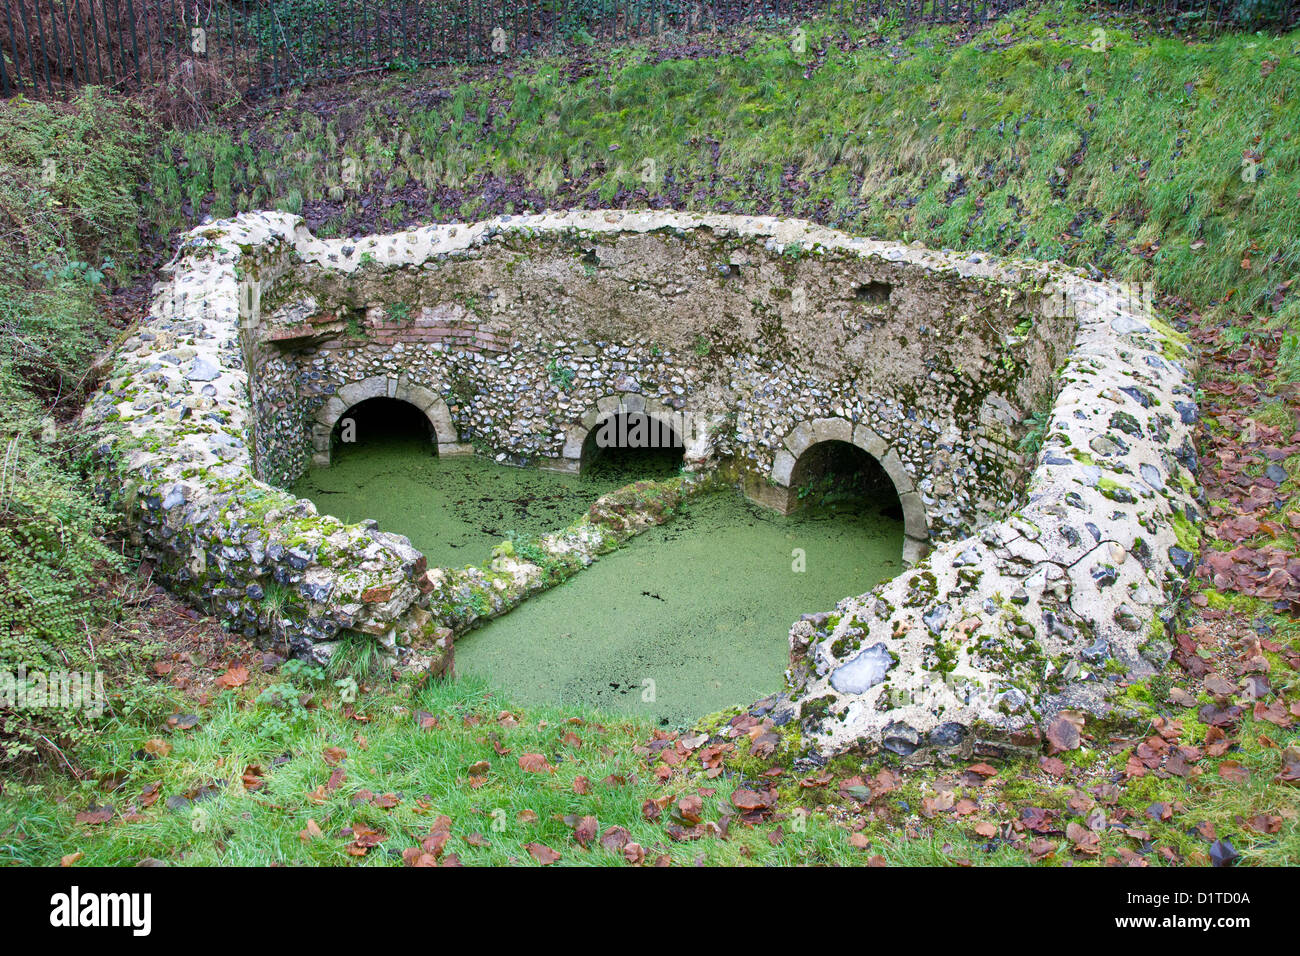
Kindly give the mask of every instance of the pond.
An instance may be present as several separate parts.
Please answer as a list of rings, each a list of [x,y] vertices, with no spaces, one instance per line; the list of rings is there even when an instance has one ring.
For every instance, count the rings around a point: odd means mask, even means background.
[[[665,727],[684,727],[705,714],[779,691],[788,657],[787,629],[803,613],[831,610],[845,594],[861,593],[902,571],[903,522],[874,505],[836,497],[785,516],[753,504],[736,493],[722,491],[691,498],[670,522],[647,531],[557,587],[457,640],[456,672],[483,676],[516,705],[576,704],[643,717]],[[431,567],[485,563],[493,546],[509,533],[541,533],[568,525],[602,494],[639,478],[662,478],[676,470],[672,459],[623,458],[611,449],[582,477],[504,466],[479,457],[437,458],[423,439],[398,436],[378,437],[336,455],[332,468],[311,470],[292,490],[346,522],[375,517],[383,529],[403,533],[428,556]]]
[[[311,468],[291,489],[294,495],[311,500],[321,512],[349,522],[375,518],[382,530],[404,534],[426,555],[430,567],[459,567],[486,563],[493,547],[511,534],[536,535],[563,528],[584,514],[597,498],[628,483],[627,468],[617,455],[604,455],[588,473],[580,476],[502,465],[478,456],[437,457],[426,438],[393,435],[336,451],[330,468]],[[639,478],[666,478],[677,472],[681,456],[677,461],[646,459],[636,471]]]
[[[652,528],[575,577],[460,639],[456,648],[456,671],[483,675],[522,705],[559,702],[588,705],[604,711],[636,714],[668,727],[685,727],[701,716],[734,704],[745,704],[779,690],[788,660],[788,629],[800,614],[829,610],[846,594],[862,592],[901,571],[902,521],[867,512],[830,507],[783,516],[755,505],[736,494],[721,491],[694,499],[669,523]],[[803,550],[803,571],[797,570],[795,549]]]

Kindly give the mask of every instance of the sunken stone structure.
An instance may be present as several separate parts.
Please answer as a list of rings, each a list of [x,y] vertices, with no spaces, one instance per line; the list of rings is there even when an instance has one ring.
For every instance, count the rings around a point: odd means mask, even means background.
[[[849,236],[801,221],[667,212],[585,211],[436,226],[365,240],[319,240],[292,215],[261,212],[189,232],[144,324],[120,348],[101,392],[86,412],[99,429],[103,484],[165,580],[242,631],[321,661],[346,640],[376,640],[401,665],[438,674],[450,668],[454,633],[523,599],[555,576],[500,547],[486,569],[431,569],[406,539],[368,524],[346,525],[282,491],[312,463],[326,467],[356,405],[374,397],[403,400],[424,412],[438,454],[485,454],[507,463],[578,472],[591,434],[612,416],[642,413],[672,429],[685,445],[685,474],[665,489],[638,486],[597,503],[581,521],[543,541],[550,558],[574,571],[671,509],[665,504],[708,484],[731,483],[761,504],[787,511],[797,503],[800,458],[825,442],[851,443],[877,460],[893,484],[905,523],[907,570],[898,578],[793,625],[787,691],[771,707],[822,754],[867,745],[906,755],[935,749],[985,753],[1032,739],[1034,728],[1063,709],[1103,713],[1117,680],[1158,666],[1168,654],[1162,620],[1191,562],[1189,529],[1200,520],[1190,426],[1196,416],[1182,342],[1126,291],[1056,266],[949,253]]]

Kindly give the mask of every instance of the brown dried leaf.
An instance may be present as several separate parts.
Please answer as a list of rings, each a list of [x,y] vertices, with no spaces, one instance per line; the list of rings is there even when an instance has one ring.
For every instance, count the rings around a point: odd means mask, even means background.
[[[543,844],[535,842],[525,843],[525,848],[535,861],[544,866],[551,865],[561,859],[561,854]]]
[[[524,753],[518,759],[519,767],[528,773],[554,773],[554,768],[543,754],[529,753]]]

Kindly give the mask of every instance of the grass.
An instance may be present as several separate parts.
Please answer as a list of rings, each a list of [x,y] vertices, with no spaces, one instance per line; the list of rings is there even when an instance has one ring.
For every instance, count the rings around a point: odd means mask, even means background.
[[[446,815],[452,837],[445,849],[466,864],[531,863],[529,843],[559,851],[563,864],[625,865],[620,852],[576,842],[573,827],[580,817],[595,816],[598,834],[619,826],[645,851],[645,862],[778,865],[887,863],[892,865],[1025,864],[1033,833],[1015,829],[1027,807],[1053,811],[1059,815],[1037,862],[1097,862],[1122,851],[1170,849],[1181,862],[1204,862],[1206,841],[1194,829],[1208,822],[1252,864],[1300,863],[1300,790],[1272,785],[1277,748],[1300,742],[1300,733],[1246,719],[1234,758],[1251,773],[1241,784],[1219,778],[1212,760],[1195,780],[1151,776],[1122,780],[1127,751],[1102,734],[1065,758],[1062,771],[1052,776],[1032,761],[1002,761],[991,778],[962,773],[964,768],[907,767],[839,757],[820,787],[791,770],[787,733],[775,755],[756,755],[742,734],[716,775],[705,770],[697,753],[681,765],[666,767],[649,748],[656,736],[650,724],[567,708],[514,709],[477,680],[433,681],[420,688],[381,681],[364,687],[359,703],[349,705],[322,670],[307,668],[256,676],[197,709],[197,727],[167,730],[164,720],[113,717],[79,753],[91,773],[79,782],[52,773],[8,782],[0,806],[0,859],[24,865],[52,865],[71,855],[78,865],[132,865],[146,858],[197,865],[335,864],[394,865]],[[725,838],[674,839],[674,806],[697,794],[705,823],[728,824]],[[779,797],[773,816],[752,826],[740,820],[730,798],[737,788],[763,789],[772,781]],[[1061,831],[1099,808],[1108,816],[1095,854],[1076,854]],[[894,787],[864,804],[835,789],[883,772],[895,774]],[[1169,715],[1184,722],[1183,743],[1204,744],[1206,728],[1190,708]],[[361,857],[348,850],[363,826],[383,832],[385,839]],[[1279,819],[1278,833],[1260,834],[1246,822],[1265,812]],[[113,806],[110,822],[78,822],[77,813]],[[156,692],[183,712],[194,704],[160,684]],[[544,755],[547,769],[531,773],[519,764],[524,754]],[[1161,802],[1177,809],[1167,822],[1151,818],[1148,808]],[[644,807],[653,800],[662,808],[657,820],[648,818]],[[712,743],[727,723],[715,718]]]
[[[874,33],[817,23],[809,31],[808,53],[795,55],[785,35],[754,34],[739,52],[694,59],[662,58],[654,47],[625,47],[586,64],[560,58],[530,60],[504,72],[432,73],[302,92],[241,120],[234,130],[171,134],[161,154],[150,208],[161,224],[180,226],[182,205],[217,216],[275,204],[301,208],[328,235],[432,219],[467,219],[573,205],[673,206],[802,216],[855,232],[1092,266],[1125,279],[1148,278],[1194,302],[1257,309],[1300,269],[1300,208],[1296,193],[1300,115],[1289,107],[1300,83],[1299,36],[1230,35],[1199,44],[1145,34],[1137,22],[1105,21],[1106,49],[1094,49],[1097,21],[1068,12],[1017,12],[965,43],[949,28]],[[1295,296],[1281,298],[1277,324],[1295,326]]]
[[[804,841],[775,849],[758,830],[730,840],[675,844],[665,841],[662,826],[644,820],[641,804],[663,793],[650,782],[633,749],[650,735],[647,727],[629,722],[602,723],[597,716],[554,710],[529,713],[514,727],[479,682],[435,682],[408,699],[371,696],[364,721],[347,716],[335,697],[327,697],[320,708],[300,714],[249,702],[249,696],[227,691],[207,709],[197,730],[173,733],[171,753],[153,760],[136,759],[151,736],[143,727],[110,727],[96,765],[122,787],[119,796],[102,796],[93,781],[79,791],[52,794],[47,783],[0,803],[1,852],[20,864],[52,864],[68,853],[82,852],[81,865],[131,865],[143,857],[208,865],[335,864],[354,862],[336,831],[363,823],[383,830],[391,838],[364,858],[366,863],[400,862],[400,849],[415,845],[439,815],[451,816],[457,838],[480,832],[492,845],[474,848],[460,840],[448,848],[468,863],[528,862],[527,842],[542,842],[563,853],[566,862],[622,863],[622,858],[598,848],[584,853],[574,842],[564,816],[593,814],[602,826],[626,826],[634,840],[687,864],[702,852],[709,862],[740,862],[748,852],[771,862],[851,862],[855,854],[838,829],[812,819]],[[77,825],[73,818],[89,799],[122,803],[156,782],[165,796],[190,791],[217,781],[213,796],[179,810],[167,809],[165,797],[133,820],[100,827]],[[321,754],[329,747],[346,748],[346,782],[318,803],[310,796],[328,782],[332,769]],[[517,764],[522,753],[546,754],[555,773],[529,774]],[[263,788],[249,792],[240,780],[245,768],[254,763],[268,769]],[[356,797],[362,790],[398,795],[400,804],[386,811]],[[469,786],[469,769],[482,760],[492,765],[481,788]],[[326,835],[318,840],[298,838],[314,819]],[[574,794],[573,783],[580,775],[592,781],[589,796]],[[417,714],[436,717],[437,730],[419,730]],[[724,802],[732,787],[724,780],[715,797]],[[562,742],[570,734],[582,744]]]

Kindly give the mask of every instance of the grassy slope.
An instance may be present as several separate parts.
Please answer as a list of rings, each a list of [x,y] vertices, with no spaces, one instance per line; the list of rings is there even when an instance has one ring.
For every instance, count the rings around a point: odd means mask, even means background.
[[[1298,269],[1297,116],[1296,38],[1231,37],[1200,47],[1111,33],[1108,54],[1090,52],[1091,26],[1016,17],[964,47],[942,29],[911,37],[813,37],[811,72],[780,43],[757,36],[741,55],[659,61],[641,49],[543,63],[515,77],[403,77],[302,94],[242,118],[234,128],[171,134],[145,204],[160,227],[175,227],[182,202],[215,215],[273,204],[302,209],[326,234],[564,205],[669,205],[802,215],[856,231],[1091,264],[1126,277],[1155,275],[1163,287],[1236,328],[1296,326],[1295,297],[1275,293]],[[1210,823],[1253,863],[1300,860],[1300,802],[1295,789],[1272,784],[1279,753],[1298,733],[1244,716],[1231,756],[1251,773],[1245,781],[1221,777],[1224,753],[1202,759],[1192,778],[1124,775],[1133,746],[1155,730],[1154,722],[1109,740],[1104,732],[1054,763],[1007,763],[985,784],[957,770],[909,769],[889,791],[865,803],[791,773],[763,776],[789,757],[748,757],[745,734],[722,776],[705,777],[698,754],[675,769],[635,748],[652,737],[649,727],[547,711],[501,721],[502,703],[474,684],[372,689],[360,702],[368,721],[356,721],[330,681],[309,673],[262,675],[251,659],[252,681],[192,704],[160,683],[158,697],[200,714],[197,729],[172,732],[144,716],[120,713],[79,757],[91,772],[81,785],[46,776],[29,786],[10,782],[0,806],[0,852],[30,863],[82,852],[85,862],[131,862],[145,856],[194,862],[348,862],[346,825],[371,824],[390,836],[365,862],[395,861],[444,812],[456,836],[446,848],[468,862],[527,861],[530,841],[550,845],[568,862],[618,860],[601,849],[579,850],[563,817],[583,813],[628,829],[652,859],[856,862],[878,855],[892,863],[1057,861],[1073,852],[1062,831],[1102,807],[1108,818],[1094,858],[1206,861],[1208,842],[1193,826]],[[783,816],[799,805],[819,809],[803,834],[789,815],[751,829],[733,820],[730,840],[675,841],[662,819],[645,820],[642,803],[701,793],[704,820],[719,821],[734,786],[764,787],[775,782]],[[1192,708],[1164,704],[1170,683],[1185,684],[1205,704],[1211,697],[1176,672],[1128,694],[1152,722],[1159,712],[1183,722],[1180,743],[1205,748],[1209,731]],[[343,783],[313,797],[331,773],[321,753],[333,745],[349,750]],[[164,799],[221,780],[199,809],[165,810]],[[1280,643],[1298,646],[1295,624],[1247,601],[1241,612],[1267,616]],[[306,713],[263,689],[290,680],[318,706]],[[1056,823],[1041,837],[1019,819],[1026,806],[1052,810]],[[884,765],[845,758],[834,765],[836,780],[875,774]],[[119,814],[110,824],[77,823],[74,814],[107,801]],[[528,774],[516,762],[527,751],[547,754],[557,773]],[[386,811],[355,797],[361,789],[400,795],[400,805]],[[1241,179],[1242,150],[1259,152],[1262,173],[1253,184]],[[156,736],[173,747],[157,761],[133,756]],[[361,183],[330,198],[348,158]],[[665,181],[650,190],[636,178],[649,157]],[[262,766],[266,783],[248,792],[239,778],[251,764]],[[491,765],[480,788],[469,787],[469,768],[482,759]],[[437,717],[438,729],[414,731],[419,710]],[[1226,656],[1236,644],[1230,634],[1204,654]],[[578,774],[593,781],[589,796],[573,792]],[[1267,654],[1276,675],[1291,668],[1277,653]],[[298,838],[313,818],[325,837]],[[491,847],[463,841],[473,831],[486,835]],[[626,785],[601,784],[610,773],[627,777]],[[163,796],[144,808],[152,784]],[[861,833],[855,847],[841,825]]]
[[[8,846],[20,862],[48,864],[79,850],[85,865],[131,864],[146,856],[198,864],[349,863],[347,828],[365,824],[383,831],[389,838],[364,858],[367,864],[400,862],[400,851],[417,845],[441,814],[452,818],[454,838],[446,849],[468,864],[530,863],[528,843],[540,843],[560,852],[565,863],[623,863],[622,856],[595,846],[589,853],[577,847],[564,816],[596,815],[601,830],[620,824],[648,851],[650,863],[663,853],[679,864],[689,864],[701,853],[709,862],[742,863],[752,854],[756,862],[848,862],[866,857],[848,845],[840,829],[814,817],[806,833],[778,848],[767,842],[767,830],[734,825],[733,839],[673,842],[663,832],[672,807],[658,823],[644,819],[644,802],[685,789],[660,786],[635,751],[650,736],[645,727],[627,722],[601,722],[597,715],[546,710],[510,715],[488,700],[480,684],[433,684],[410,700],[370,697],[361,722],[349,718],[333,697],[326,708],[296,720],[284,710],[246,706],[230,691],[205,712],[200,729],[171,737],[176,749],[151,765],[129,758],[130,749],[144,747],[147,738],[120,736],[115,759],[99,766],[129,774],[132,782],[119,794],[106,795],[91,785],[72,807],[52,806],[43,792],[0,804],[0,833],[12,824],[27,837]],[[146,783],[160,782],[161,800],[134,820],[121,820],[98,830],[71,826],[70,815],[90,803],[112,803],[120,814],[128,811]],[[704,803],[706,820],[718,821],[738,780],[721,777]],[[219,780],[216,794],[180,812],[164,808],[166,798]],[[336,790],[327,788],[333,769],[324,756],[330,746],[346,749],[345,778]],[[247,793],[239,780],[251,763],[265,768],[267,784]],[[900,847],[898,861],[939,862],[934,848]],[[518,762],[525,753],[543,753],[555,771],[528,772]],[[364,790],[397,796],[399,804],[388,810],[355,795]],[[482,760],[490,764],[481,784],[472,787],[470,769]],[[312,840],[298,836],[314,820],[325,835]],[[589,795],[576,795],[573,782],[583,776],[591,783]],[[463,839],[475,833],[486,837],[490,846],[472,846]],[[418,729],[425,713],[437,718],[438,729]],[[275,764],[283,753],[293,759]]]
[[[514,75],[401,77],[339,90],[308,91],[243,119],[238,133],[206,132],[174,139],[165,158],[189,163],[155,170],[156,211],[173,217],[185,198],[215,216],[274,204],[304,211],[326,233],[442,218],[472,218],[570,205],[669,205],[803,216],[856,232],[1096,266],[1123,278],[1149,278],[1203,306],[1231,294],[1233,303],[1255,307],[1300,270],[1300,110],[1300,33],[1278,38],[1231,36],[1196,46],[1108,27],[1106,52],[1092,50],[1094,23],[1018,14],[964,44],[943,28],[907,37],[814,29],[802,57],[779,35],[725,41],[741,51],[696,59],[659,59],[673,50],[593,51],[582,60],[541,60],[515,68]],[[347,163],[360,181],[332,202],[329,188],[342,186]],[[1259,162],[1255,182],[1242,181],[1244,153]],[[1293,323],[1298,310],[1293,296],[1281,306]]]
[[[117,557],[98,538],[111,519],[92,499],[76,464],[88,451],[75,419],[92,379],[91,360],[115,331],[105,309],[104,293],[129,272],[138,250],[136,186],[142,175],[146,148],[142,116],[128,105],[91,90],[67,104],[51,105],[15,99],[0,106],[0,673],[19,669],[109,667],[118,650],[133,657],[131,648],[110,643],[97,659],[93,636],[117,615]],[[28,759],[37,753],[57,761],[57,738],[65,745],[94,729],[86,722],[58,716],[21,715],[0,709],[0,761]]]

